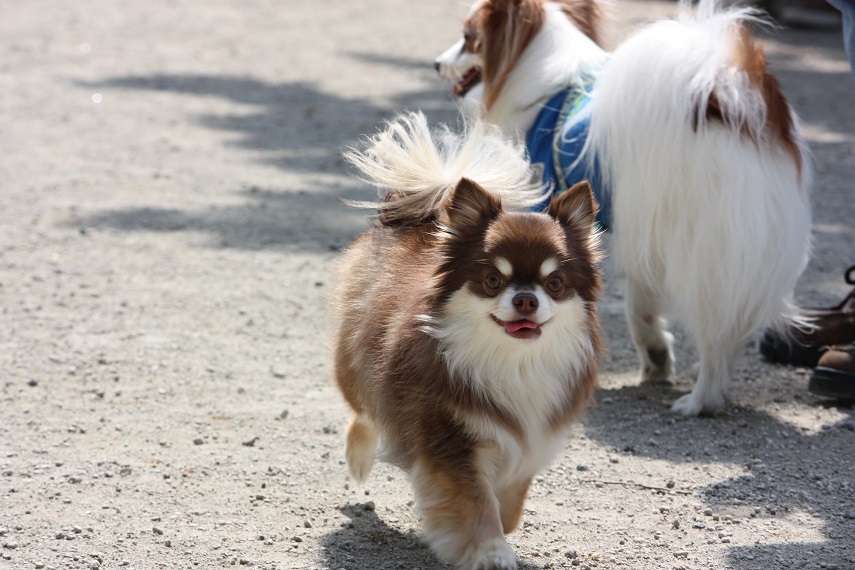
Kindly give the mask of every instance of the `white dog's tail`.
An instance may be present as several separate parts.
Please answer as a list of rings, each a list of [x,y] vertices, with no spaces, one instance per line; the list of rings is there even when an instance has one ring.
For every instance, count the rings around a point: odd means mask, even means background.
[[[808,193],[811,180],[810,158],[799,134],[798,120],[767,69],[763,50],[749,37],[749,27],[762,21],[757,11],[744,8],[721,9],[716,0],[702,0],[694,15],[686,3],[677,20],[655,23],[620,45],[606,65],[594,93],[589,149],[597,157],[613,193],[615,258],[636,279],[668,295],[699,341],[715,343],[722,336],[744,337],[791,310],[787,301],[807,260],[811,220]]]
[[[364,179],[377,187],[381,198],[381,203],[351,203],[357,206],[379,208],[381,222],[388,225],[415,223],[432,219],[442,207],[461,178],[467,177],[501,198],[505,207],[529,207],[540,202],[544,195],[543,187],[532,182],[533,178],[524,147],[513,143],[501,134],[499,129],[480,121],[469,123],[463,133],[453,133],[444,125],[431,132],[423,113],[410,113],[398,117],[388,123],[385,130],[372,137],[364,151],[349,150],[344,157],[356,167]]]

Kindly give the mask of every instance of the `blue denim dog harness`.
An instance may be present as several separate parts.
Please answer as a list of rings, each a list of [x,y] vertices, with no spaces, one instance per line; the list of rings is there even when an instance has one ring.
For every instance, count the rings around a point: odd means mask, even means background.
[[[556,94],[543,106],[526,136],[526,145],[533,168],[540,171],[543,182],[553,188],[554,194],[559,195],[580,181],[588,179],[599,206],[597,220],[604,229],[611,228],[611,196],[604,186],[598,165],[592,169],[586,159],[581,155],[586,142],[591,118],[590,92],[582,89],[569,89]],[[541,212],[548,207],[551,196],[533,208]]]

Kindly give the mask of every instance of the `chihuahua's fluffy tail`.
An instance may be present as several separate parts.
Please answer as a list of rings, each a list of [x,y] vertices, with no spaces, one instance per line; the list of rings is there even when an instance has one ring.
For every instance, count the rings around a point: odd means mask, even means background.
[[[368,140],[366,148],[361,151],[351,149],[345,156],[367,182],[377,187],[381,203],[350,203],[356,206],[378,208],[381,222],[386,225],[412,224],[432,219],[444,205],[458,182],[464,177],[469,178],[500,198],[506,208],[529,207],[543,201],[544,189],[534,182],[524,147],[513,143],[502,135],[499,129],[480,121],[469,123],[462,133],[454,133],[444,125],[431,132],[424,114],[417,112],[402,115],[389,122],[384,130]]]

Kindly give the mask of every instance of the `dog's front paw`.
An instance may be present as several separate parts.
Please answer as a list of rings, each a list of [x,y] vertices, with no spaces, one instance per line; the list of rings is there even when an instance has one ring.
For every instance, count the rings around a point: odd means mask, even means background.
[[[517,565],[516,556],[508,543],[503,538],[497,538],[488,542],[475,556],[471,567],[475,570],[517,570]]]
[[[710,416],[714,415],[721,411],[724,407],[725,403],[723,398],[719,398],[705,399],[694,393],[690,393],[679,398],[672,406],[672,411],[685,416],[700,416],[698,415]]]

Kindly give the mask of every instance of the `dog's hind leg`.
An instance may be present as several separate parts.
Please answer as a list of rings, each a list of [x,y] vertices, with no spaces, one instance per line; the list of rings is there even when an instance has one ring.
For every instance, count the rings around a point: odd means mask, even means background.
[[[373,465],[378,443],[378,438],[375,428],[366,415],[357,412],[347,431],[346,448],[346,458],[350,473],[354,480],[360,484],[364,483]]]
[[[661,315],[661,298],[648,287],[630,276],[627,281],[627,316],[631,334],[641,362],[640,381],[647,383],[662,383],[667,382],[673,370],[674,361],[673,348],[673,336],[667,329],[667,322]]]
[[[679,398],[672,406],[672,411],[686,416],[713,415],[722,410],[726,402],[726,393],[731,381],[733,364],[737,354],[742,347],[742,343],[729,340],[721,340],[717,343],[699,346],[700,360],[698,377],[692,392]]]

